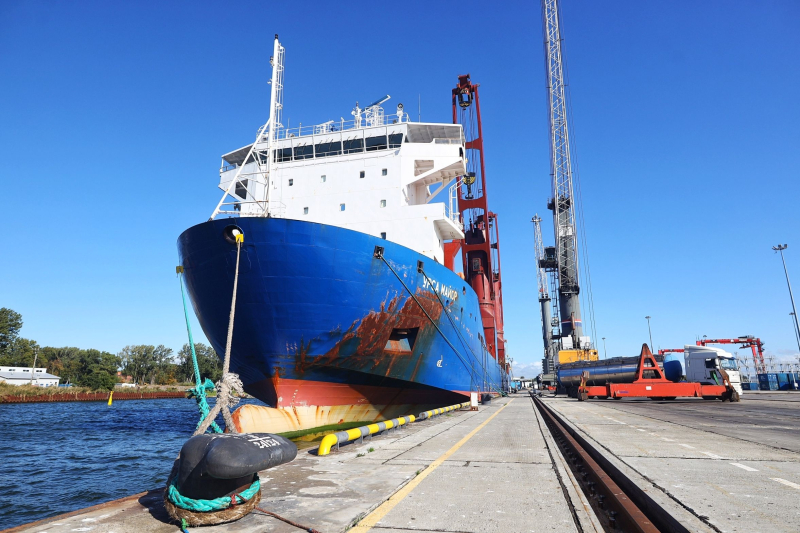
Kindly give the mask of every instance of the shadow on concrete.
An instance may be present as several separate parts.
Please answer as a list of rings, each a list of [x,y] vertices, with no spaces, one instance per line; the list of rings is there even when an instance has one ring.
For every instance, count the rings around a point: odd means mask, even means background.
[[[138,503],[147,509],[151,516],[155,519],[166,524],[175,524],[177,523],[167,512],[164,505],[164,488],[159,488],[148,491],[138,499]]]

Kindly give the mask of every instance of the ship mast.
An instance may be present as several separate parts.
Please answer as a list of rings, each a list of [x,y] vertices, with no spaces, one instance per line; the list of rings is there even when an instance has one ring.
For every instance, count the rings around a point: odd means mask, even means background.
[[[553,187],[553,196],[547,207],[553,211],[554,222],[561,322],[562,349],[591,349],[589,338],[583,336],[579,294],[580,293],[577,232],[575,216],[576,199],[573,188],[573,169],[571,160],[564,72],[562,59],[559,9],[557,0],[542,0],[544,43],[548,90],[550,143],[550,163]]]
[[[216,207],[209,220],[213,220],[219,214],[238,215],[245,214],[265,216],[271,216],[270,190],[274,187],[271,179],[275,158],[273,153],[282,128],[283,92],[285,49],[280,43],[276,33],[273,48],[273,55],[270,59],[272,70],[270,97],[270,113],[268,121],[260,128],[254,141]],[[232,191],[241,191],[245,198],[244,202],[232,195]],[[234,210],[224,210],[225,206],[232,206]],[[226,170],[220,169],[221,174]],[[229,197],[234,200],[228,202]]]

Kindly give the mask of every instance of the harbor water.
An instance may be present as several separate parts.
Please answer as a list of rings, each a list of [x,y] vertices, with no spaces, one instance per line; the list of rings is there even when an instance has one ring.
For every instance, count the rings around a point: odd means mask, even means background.
[[[194,399],[178,399],[117,401],[110,407],[104,402],[84,402],[0,404],[0,414],[3,424],[0,440],[0,455],[3,459],[3,466],[0,470],[0,530],[130,495],[164,485],[172,464],[184,442],[191,436],[199,417]],[[241,403],[261,403],[254,400],[243,400]],[[209,398],[210,405],[214,406],[214,398]]]

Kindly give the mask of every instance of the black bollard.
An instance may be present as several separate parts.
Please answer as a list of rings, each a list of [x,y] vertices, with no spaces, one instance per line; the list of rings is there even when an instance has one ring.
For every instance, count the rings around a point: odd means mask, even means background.
[[[297,446],[285,437],[264,433],[252,433],[250,434],[202,434],[191,438],[182,447],[178,461],[176,487],[182,495],[194,499],[210,500],[245,490],[251,485],[257,472],[289,462],[297,456]]]

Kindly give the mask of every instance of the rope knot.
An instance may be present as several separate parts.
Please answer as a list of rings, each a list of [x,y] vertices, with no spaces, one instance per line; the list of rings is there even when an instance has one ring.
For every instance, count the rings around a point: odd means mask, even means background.
[[[236,373],[226,373],[218,383],[217,381],[217,389],[218,393],[217,402],[223,403],[229,408],[235,406],[241,400],[237,395],[243,395],[244,393],[242,381]],[[232,393],[236,393],[236,395],[231,394]]]

